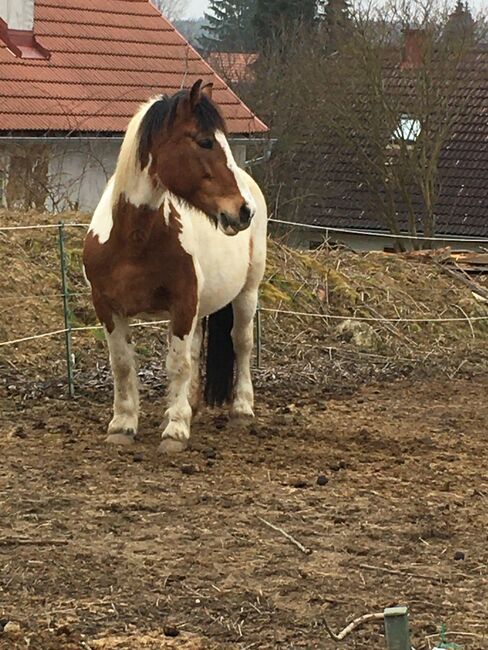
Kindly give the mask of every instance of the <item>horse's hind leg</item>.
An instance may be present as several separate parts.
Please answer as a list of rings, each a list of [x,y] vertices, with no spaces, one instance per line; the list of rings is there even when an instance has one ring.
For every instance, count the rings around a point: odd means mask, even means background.
[[[201,352],[203,333],[202,320],[198,320],[193,337],[191,348],[191,376],[189,394],[189,400],[194,416],[197,412],[200,404],[201,392]]]
[[[250,367],[253,344],[253,320],[257,305],[257,288],[243,290],[234,300],[232,304],[233,308],[234,320],[232,332],[232,337],[236,361],[237,371],[233,402],[231,412],[233,417],[246,419],[254,417],[253,407],[254,399]]]
[[[118,444],[130,444],[134,439],[137,432],[139,411],[139,391],[134,349],[131,342],[128,322],[125,318],[114,316],[114,328],[112,332],[105,331],[107,343],[109,348],[110,360],[114,381],[114,415],[108,427],[108,433],[107,442]]]

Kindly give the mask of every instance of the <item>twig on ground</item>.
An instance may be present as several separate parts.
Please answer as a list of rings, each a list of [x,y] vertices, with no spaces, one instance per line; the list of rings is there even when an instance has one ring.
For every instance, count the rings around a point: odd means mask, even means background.
[[[8,537],[0,538],[0,546],[28,545],[45,546],[53,545],[51,546],[67,545],[69,542],[69,540],[63,539],[34,539],[26,538]]]
[[[259,520],[270,528],[280,533],[284,536],[305,554],[310,555],[313,551],[303,545],[292,536],[283,529],[269,522],[262,517],[258,516]]]
[[[331,638],[336,641],[340,641],[344,640],[346,636],[359,627],[365,623],[372,620],[384,620],[384,613],[369,613],[361,616],[355,619],[345,627],[342,631],[337,634],[332,631],[325,618],[323,622],[326,629]]]
[[[383,567],[375,566],[367,564],[360,564],[359,567],[363,569],[382,572],[394,575],[407,576],[415,578],[424,579],[429,580],[435,582],[445,582],[445,578],[440,578],[435,576],[431,576],[427,574],[417,573],[402,570],[392,569],[387,567]]]

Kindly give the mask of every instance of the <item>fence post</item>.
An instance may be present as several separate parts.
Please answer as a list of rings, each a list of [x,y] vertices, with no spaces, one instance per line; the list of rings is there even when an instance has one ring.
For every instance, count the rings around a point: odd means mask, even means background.
[[[258,303],[256,313],[256,365],[259,370],[261,367],[261,343],[262,339],[261,320],[261,311],[259,301]]]
[[[406,606],[398,606],[384,609],[384,621],[387,646],[388,650],[411,650],[408,616],[408,611]]]
[[[65,326],[65,349],[66,355],[67,375],[69,396],[73,399],[74,395],[73,361],[72,363],[72,341],[71,324],[69,310],[69,299],[67,273],[66,265],[65,244],[65,230],[64,223],[60,222],[58,225],[59,251],[60,255],[60,264],[62,291],[64,319]]]

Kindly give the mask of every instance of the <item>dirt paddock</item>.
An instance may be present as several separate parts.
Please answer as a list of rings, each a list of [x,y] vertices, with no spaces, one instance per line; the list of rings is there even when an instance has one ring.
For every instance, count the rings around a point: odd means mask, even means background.
[[[327,636],[323,620],[339,630],[352,618],[398,603],[409,605],[415,650],[434,647],[440,625],[464,635],[448,637],[464,649],[488,648],[487,602],[488,522],[488,378],[404,380],[366,386],[354,392],[290,382],[280,388],[258,381],[258,419],[252,428],[233,427],[222,412],[203,412],[193,426],[192,449],[176,458],[156,455],[163,405],[155,391],[145,393],[140,443],[128,450],[109,449],[102,440],[112,398],[109,391],[91,391],[75,399],[2,399],[0,482],[1,493],[0,544],[0,618],[20,623],[18,632],[0,634],[0,647],[42,650],[176,648],[324,648],[337,647]],[[373,622],[349,636],[344,648],[385,648],[382,626]],[[264,521],[282,528],[311,552],[307,554]]]

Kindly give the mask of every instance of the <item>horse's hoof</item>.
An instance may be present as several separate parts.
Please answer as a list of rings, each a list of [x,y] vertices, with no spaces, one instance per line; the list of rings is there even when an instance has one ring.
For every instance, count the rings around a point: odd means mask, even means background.
[[[107,436],[106,441],[107,443],[120,446],[129,446],[135,444],[135,433],[131,429],[125,432],[112,433]]]
[[[183,452],[187,448],[188,444],[188,440],[181,440],[169,437],[164,437],[158,449],[159,453],[173,454]]]
[[[232,421],[236,423],[242,424],[250,423],[254,420],[255,416],[252,407],[249,405],[239,404],[241,405],[232,407],[230,414]]]

